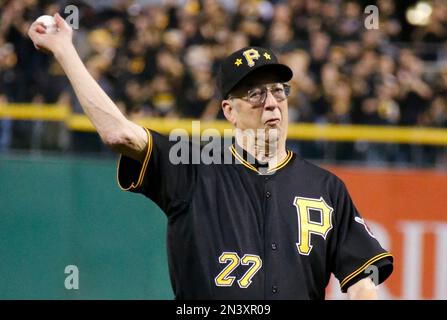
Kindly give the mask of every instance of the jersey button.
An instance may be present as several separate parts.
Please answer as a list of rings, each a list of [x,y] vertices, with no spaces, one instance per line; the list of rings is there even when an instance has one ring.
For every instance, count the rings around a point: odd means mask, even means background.
[[[277,293],[278,291],[278,287],[276,286],[272,286],[272,293]]]
[[[265,198],[270,198],[271,196],[271,194],[268,190],[265,195],[267,197]]]
[[[276,243],[272,243],[271,246],[272,250],[276,250],[277,248],[277,247]]]

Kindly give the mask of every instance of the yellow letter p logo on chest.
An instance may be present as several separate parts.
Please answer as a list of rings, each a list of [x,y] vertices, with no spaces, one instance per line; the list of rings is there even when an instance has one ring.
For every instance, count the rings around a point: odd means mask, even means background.
[[[333,228],[332,219],[333,208],[328,205],[321,196],[320,199],[316,199],[300,197],[295,197],[294,202],[293,203],[297,210],[298,220],[298,241],[296,245],[299,253],[303,255],[309,255],[312,249],[311,238],[311,234],[322,236],[325,240],[329,232]],[[319,222],[312,221],[310,217],[310,210],[317,212],[319,212],[320,218]]]
[[[255,65],[255,61],[253,60],[258,60],[260,57],[260,55],[258,51],[254,49],[250,49],[243,52],[243,55],[245,58],[249,67],[253,67]]]

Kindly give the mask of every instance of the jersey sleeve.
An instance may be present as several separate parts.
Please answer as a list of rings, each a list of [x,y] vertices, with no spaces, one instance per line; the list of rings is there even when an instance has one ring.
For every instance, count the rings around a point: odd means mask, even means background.
[[[152,200],[169,216],[181,211],[189,201],[194,184],[194,167],[188,163],[177,163],[170,158],[170,151],[172,146],[176,143],[184,143],[186,148],[190,146],[185,142],[175,142],[171,141],[165,136],[151,130],[145,129],[148,136],[148,145],[146,154],[142,163],[124,155],[121,155],[118,161],[117,176],[118,185],[122,190],[137,193],[141,193]]]
[[[335,259],[334,274],[339,281],[342,292],[346,292],[349,287],[361,279],[369,276],[379,284],[386,280],[393,271],[393,256],[382,247],[379,242],[371,232],[354,205],[352,200],[343,182],[338,181],[335,211],[337,216],[337,238],[335,252]]]

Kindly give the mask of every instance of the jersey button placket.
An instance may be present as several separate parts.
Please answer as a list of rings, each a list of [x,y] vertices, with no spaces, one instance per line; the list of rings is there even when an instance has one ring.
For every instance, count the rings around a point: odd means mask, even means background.
[[[279,259],[278,252],[278,243],[277,245],[278,235],[275,231],[277,230],[277,215],[275,211],[277,207],[276,202],[278,199],[276,191],[277,189],[273,176],[264,177],[264,196],[265,202],[264,202],[266,230],[264,237],[264,242],[266,253],[266,258],[268,262],[265,266],[265,270],[269,270],[269,274],[266,279],[266,298],[276,296],[278,296],[278,289],[280,266],[278,259]]]

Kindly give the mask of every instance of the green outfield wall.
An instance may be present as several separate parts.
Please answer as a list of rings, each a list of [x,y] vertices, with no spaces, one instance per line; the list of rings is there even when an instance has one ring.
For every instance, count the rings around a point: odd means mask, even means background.
[[[172,299],[173,295],[169,280],[166,249],[166,218],[157,206],[143,196],[121,191],[116,183],[116,160],[106,160],[42,157],[30,159],[24,156],[0,156],[0,299]],[[75,266],[78,272],[78,278],[72,267],[66,270],[67,266]]]

